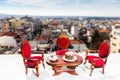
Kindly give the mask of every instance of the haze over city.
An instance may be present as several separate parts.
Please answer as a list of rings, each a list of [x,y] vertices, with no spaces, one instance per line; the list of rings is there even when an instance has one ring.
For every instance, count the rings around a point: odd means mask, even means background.
[[[120,16],[119,12],[120,14],[120,0],[0,0],[0,14],[5,14],[22,15],[32,15],[49,16],[109,16],[118,17]]]

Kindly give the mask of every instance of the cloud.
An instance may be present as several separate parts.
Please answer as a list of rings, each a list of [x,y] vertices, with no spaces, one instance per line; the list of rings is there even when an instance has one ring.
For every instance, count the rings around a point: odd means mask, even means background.
[[[23,15],[24,13],[39,14],[49,14],[47,15],[52,14],[50,15],[55,14],[76,15],[96,15],[94,14],[98,15],[99,14],[103,15],[107,15],[109,13],[111,16],[113,12],[113,15],[120,15],[117,13],[120,13],[120,0],[2,0],[4,1],[0,0],[6,4],[4,5],[1,3],[0,7],[6,9],[6,12],[9,8],[10,10],[8,11],[15,11],[16,13],[21,11],[21,15],[23,11]],[[16,12],[15,10],[16,8]]]
[[[6,0],[6,3],[19,5],[30,6],[41,6],[39,5],[44,4],[45,1],[48,1],[46,0]]]
[[[110,5],[115,6],[112,4],[117,4],[118,3],[119,5],[119,1],[117,0],[108,0],[110,1],[104,0],[6,0],[6,3],[8,3],[12,5],[20,6],[25,7],[23,6],[28,7],[33,7],[38,9],[39,8],[47,9],[54,10],[60,10],[64,9],[67,10],[76,9],[76,10],[84,8],[83,9],[85,8],[86,9],[89,8],[87,9],[91,8],[93,9],[94,8],[101,8],[105,9],[102,7],[107,7],[105,8],[112,6]]]
[[[67,5],[67,6],[80,4],[85,5],[85,4],[89,4],[93,5],[91,4],[102,5],[100,6],[104,5],[108,4],[107,5],[111,4],[118,3],[120,2],[120,0],[108,0],[110,1],[106,0],[5,0],[6,3],[13,4],[21,5],[32,6],[47,6],[51,7],[52,6],[57,6],[55,7],[59,6],[63,5],[61,6],[66,5]]]
[[[47,8],[45,7],[50,8],[56,8],[63,7],[63,5],[65,9],[65,5],[67,8],[67,6],[71,6],[72,4],[72,6],[77,4],[77,1],[80,1],[78,0],[6,0],[6,4],[7,3],[14,5],[18,5],[21,6],[19,5],[24,6],[28,6],[39,7],[43,7]]]
[[[89,3],[92,3],[96,0],[82,0],[79,2],[87,4]]]

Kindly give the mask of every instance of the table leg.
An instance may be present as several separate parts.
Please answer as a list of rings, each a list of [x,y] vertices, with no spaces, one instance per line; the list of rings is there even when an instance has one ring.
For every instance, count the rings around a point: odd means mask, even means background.
[[[74,75],[78,75],[75,70],[76,66],[66,66],[66,68],[64,68],[61,66],[56,66],[51,68],[55,71],[54,72],[53,76],[61,74],[62,72],[66,72],[71,74]]]
[[[60,71],[62,67],[60,66],[56,66],[51,68],[55,71],[54,72],[53,76],[61,74],[61,71]]]
[[[68,69],[71,69],[71,71],[66,71],[69,73],[73,75],[78,75],[75,70],[76,66],[67,66]]]
[[[74,71],[66,71],[69,73],[73,75],[79,75]]]
[[[63,72],[56,72],[52,75],[55,76],[61,74]]]

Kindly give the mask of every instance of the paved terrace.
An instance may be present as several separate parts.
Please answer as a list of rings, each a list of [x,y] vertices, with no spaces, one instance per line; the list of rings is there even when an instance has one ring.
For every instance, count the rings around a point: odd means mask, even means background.
[[[23,63],[22,56],[20,54],[8,55],[0,55],[0,80],[120,80],[120,72],[119,68],[120,68],[119,62],[120,58],[120,53],[111,53],[109,57],[108,56],[108,61],[105,68],[105,75],[101,74],[101,69],[95,69],[91,77],[89,75],[90,70],[89,69],[89,64],[84,65],[82,64],[77,67],[76,70],[78,74],[78,76],[72,75],[65,72],[61,73],[61,74],[56,76],[52,76],[53,72],[53,71],[50,66],[45,63],[46,69],[44,70],[41,64],[39,65],[40,69],[39,70],[40,75],[41,76],[37,77],[33,74],[31,69],[29,69],[29,72],[27,77],[25,74],[25,68]],[[77,54],[81,55],[84,59],[85,54],[84,52],[82,52]],[[52,55],[50,54],[45,54],[45,61],[46,59],[49,55]],[[32,54],[35,55],[40,55],[38,54]]]

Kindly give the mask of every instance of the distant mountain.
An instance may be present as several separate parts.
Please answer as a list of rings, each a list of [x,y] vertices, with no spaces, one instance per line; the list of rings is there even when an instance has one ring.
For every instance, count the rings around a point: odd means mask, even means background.
[[[91,19],[99,20],[103,20],[107,19],[107,20],[111,19],[120,20],[120,17],[109,17],[105,16],[107,17],[103,16],[30,16],[29,14],[30,17],[39,18],[43,19],[46,18],[50,19],[48,18],[52,19],[50,18],[55,19],[74,19],[72,18],[77,19],[80,17],[81,17],[88,20]],[[17,17],[21,17],[26,16],[26,15],[18,15],[8,14],[0,13],[0,19],[5,18]],[[28,15],[27,15],[27,16],[28,16]]]
[[[10,15],[4,14],[0,14],[0,18],[4,18],[12,16]]]
[[[3,18],[9,18],[13,16],[14,17],[21,17],[23,15],[13,15],[9,14],[8,16],[8,14],[4,14],[0,13],[0,19]]]

